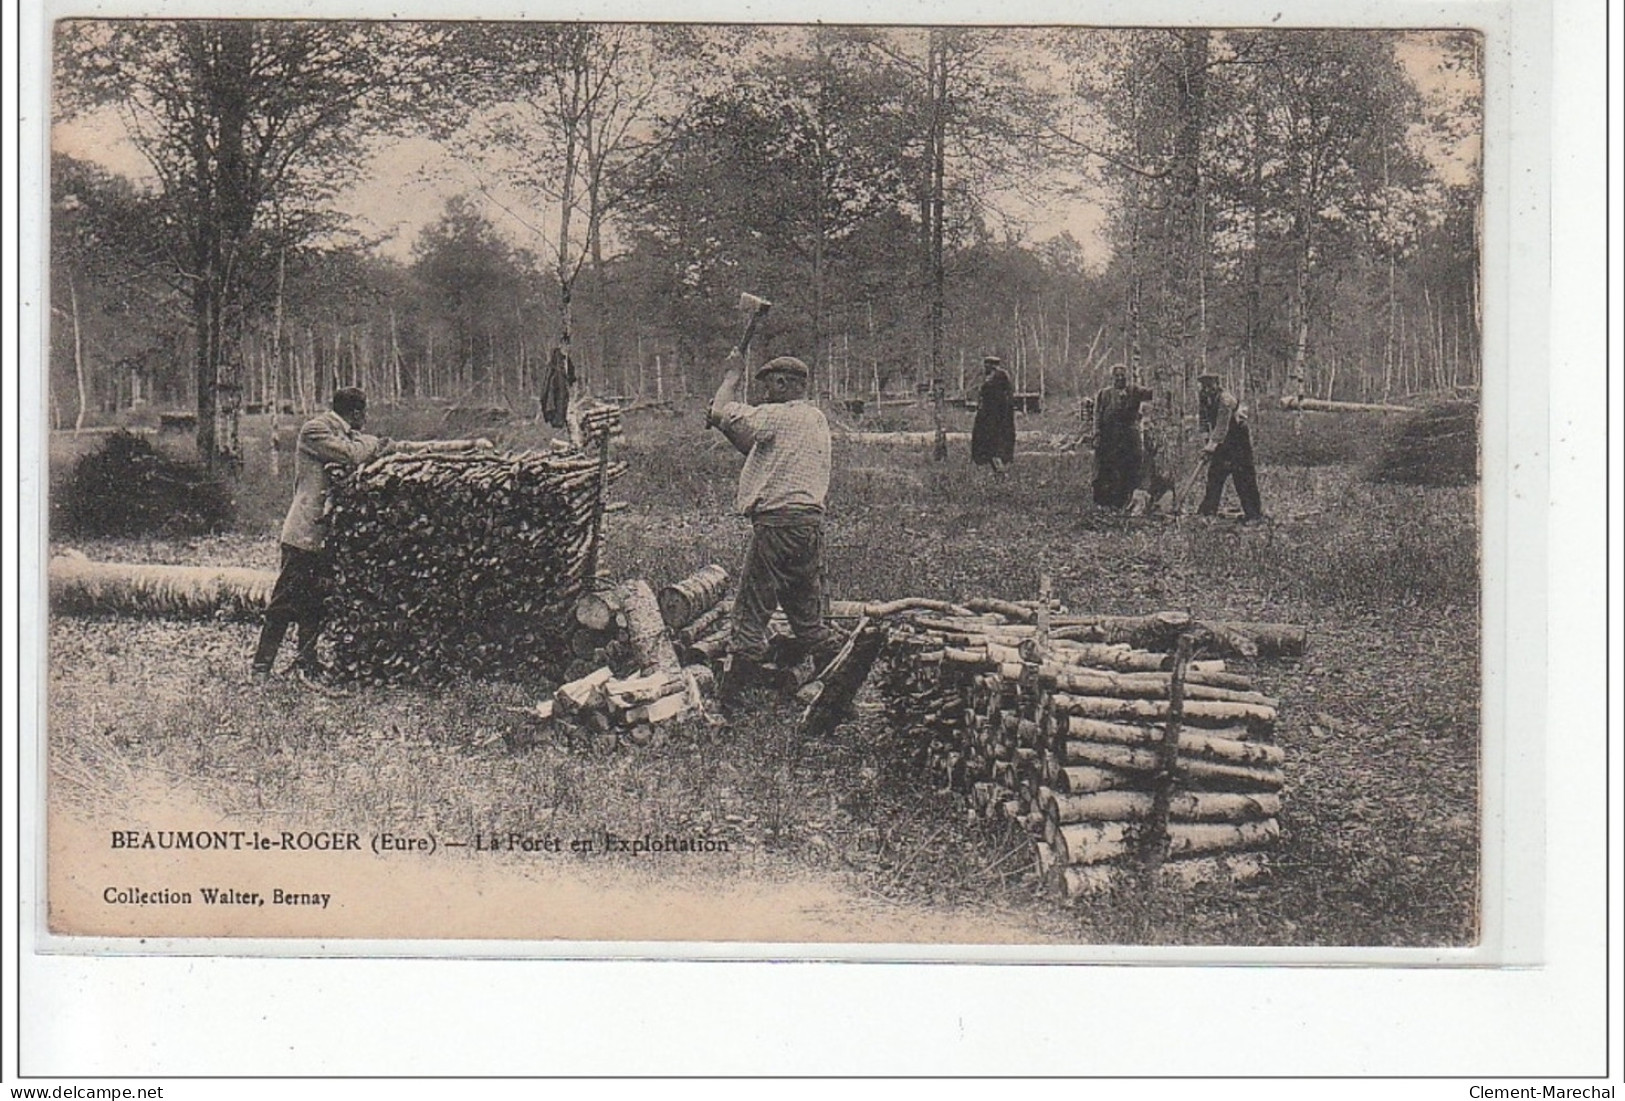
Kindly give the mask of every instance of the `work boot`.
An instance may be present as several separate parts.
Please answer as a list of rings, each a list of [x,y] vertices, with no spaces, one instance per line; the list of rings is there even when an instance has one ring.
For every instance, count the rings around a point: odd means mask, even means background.
[[[769,682],[767,671],[760,661],[731,654],[718,682],[717,699],[725,715],[735,712],[743,705],[745,690],[759,687]]]

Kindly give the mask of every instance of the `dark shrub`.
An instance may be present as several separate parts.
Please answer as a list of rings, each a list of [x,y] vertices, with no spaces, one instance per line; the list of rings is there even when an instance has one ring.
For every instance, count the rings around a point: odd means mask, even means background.
[[[218,531],[229,525],[233,513],[231,493],[227,484],[210,476],[202,464],[166,457],[144,438],[120,429],[111,435],[102,447],[80,458],[63,484],[52,494],[53,526],[57,534],[84,537],[121,537],[160,534],[187,535]]]

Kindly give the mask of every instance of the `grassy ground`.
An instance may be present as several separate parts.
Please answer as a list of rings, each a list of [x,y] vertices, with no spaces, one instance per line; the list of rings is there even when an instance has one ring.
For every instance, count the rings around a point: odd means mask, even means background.
[[[830,505],[829,567],[836,598],[1035,596],[1043,572],[1072,609],[1130,613],[1175,607],[1205,616],[1293,621],[1309,626],[1310,650],[1303,662],[1260,664],[1252,674],[1283,701],[1278,737],[1287,751],[1288,795],[1275,877],[1263,886],[1144,898],[1124,894],[1068,909],[1041,894],[1013,833],[967,820],[953,798],[909,771],[873,709],[817,744],[789,745],[789,712],[770,704],[725,735],[685,726],[660,747],[605,755],[541,738],[513,709],[538,699],[547,685],[463,684],[435,694],[396,690],[328,700],[279,683],[260,694],[244,690],[251,627],[59,619],[51,624],[51,746],[57,798],[106,805],[133,776],[165,776],[234,816],[342,815],[359,826],[411,819],[438,830],[558,827],[679,830],[731,839],[739,874],[835,876],[855,894],[923,907],[1013,912],[1038,936],[1107,943],[1437,945],[1473,943],[1477,935],[1479,701],[1476,497],[1472,490],[1369,485],[1356,475],[1378,437],[1376,424],[1338,421],[1324,432],[1281,415],[1256,425],[1268,526],[1243,530],[1223,521],[1137,521],[1091,508],[1088,455],[1023,454],[1003,482],[970,465],[962,446],[942,465],[915,451],[838,443]],[[632,467],[615,491],[630,507],[612,517],[606,552],[612,573],[666,583],[712,560],[736,570],[746,531],[729,510],[738,459],[716,434],[701,431],[697,407],[679,413],[633,412],[619,453]],[[262,427],[248,425],[251,454],[235,534],[183,543],[150,541],[84,546],[92,556],[275,566],[274,534],[288,491],[266,477]],[[381,410],[375,427],[405,435],[435,434],[421,413],[398,429]],[[922,427],[929,419],[918,410],[888,415],[889,427]],[[1064,411],[1019,426],[1067,432]],[[502,433],[512,445],[535,441],[526,425]]]

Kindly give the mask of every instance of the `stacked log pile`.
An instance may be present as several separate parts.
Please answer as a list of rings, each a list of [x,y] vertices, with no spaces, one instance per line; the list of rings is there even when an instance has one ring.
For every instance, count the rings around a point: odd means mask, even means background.
[[[917,763],[945,786],[964,794],[975,813],[1017,821],[1031,833],[1035,862],[1045,878],[1070,899],[1150,873],[1161,884],[1249,880],[1267,871],[1266,852],[1278,837],[1284,755],[1273,739],[1277,705],[1219,658],[1181,661],[1175,653],[1065,636],[1100,633],[1101,618],[1055,617],[1053,623],[1012,622],[1009,615],[991,612],[968,616],[914,611],[892,618],[883,652],[880,687],[891,724],[909,743]],[[1232,626],[1208,631],[1186,620],[1181,634],[1219,648],[1259,641]]]
[[[574,453],[532,451],[510,454],[487,452],[387,455],[333,479],[328,535],[336,573],[331,610],[336,669],[345,677],[366,681],[440,681],[455,676],[557,670],[565,656],[559,652],[573,605],[585,586],[594,514],[601,511],[603,486],[624,471],[624,464],[606,464]]]

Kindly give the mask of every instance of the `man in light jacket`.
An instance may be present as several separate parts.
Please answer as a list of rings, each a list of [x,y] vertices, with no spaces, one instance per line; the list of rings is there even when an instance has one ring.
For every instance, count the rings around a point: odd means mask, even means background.
[[[330,409],[313,417],[302,425],[297,438],[294,496],[280,533],[281,569],[268,606],[251,670],[256,680],[268,676],[290,624],[299,627],[294,670],[306,681],[324,678],[316,648],[325,616],[325,603],[331,575],[331,559],[325,548],[325,514],[331,481],[327,464],[357,467],[386,451],[455,451],[490,445],[488,441],[395,442],[362,432],[366,414],[366,396],[358,387],[335,390]]]
[[[761,404],[751,405],[736,399],[743,361],[736,350],[727,361],[725,374],[710,406],[709,419],[746,458],[739,477],[735,506],[751,521],[752,535],[734,606],[728,665],[718,694],[726,708],[738,703],[740,688],[762,683],[769,642],[768,623],[775,607],[783,607],[799,654],[827,658],[833,635],[822,619],[822,544],[824,507],[831,474],[831,436],[822,410],[806,399],[810,372],[803,361],[787,355],[769,361],[755,374],[765,391]]]

